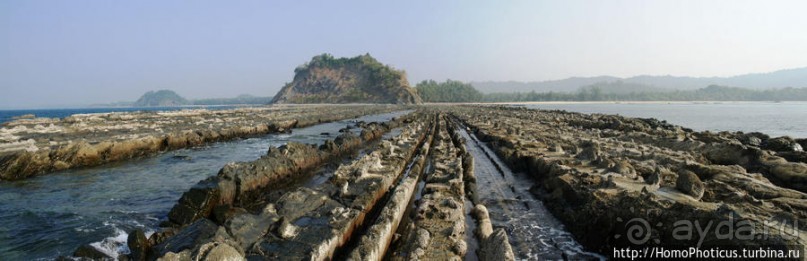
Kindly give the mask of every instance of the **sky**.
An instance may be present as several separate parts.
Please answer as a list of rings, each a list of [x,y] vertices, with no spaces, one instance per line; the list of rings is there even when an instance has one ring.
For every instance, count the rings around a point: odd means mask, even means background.
[[[620,77],[640,75],[729,76],[807,66],[807,1],[686,1],[643,0],[617,1],[332,1],[130,1],[0,0],[0,108],[30,108],[74,106],[121,101],[133,101],[148,90],[170,89],[187,98],[233,97],[242,94],[271,97],[287,82],[292,80],[295,67],[322,53],[349,57],[369,53],[382,62],[406,71],[412,85],[424,79],[474,81],[537,81],[563,79],[568,77],[610,75]]]

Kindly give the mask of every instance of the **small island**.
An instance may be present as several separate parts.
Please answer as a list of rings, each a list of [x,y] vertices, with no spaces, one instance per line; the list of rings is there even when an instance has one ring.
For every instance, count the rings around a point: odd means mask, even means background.
[[[311,61],[296,68],[294,80],[283,87],[274,98],[272,104],[327,103],[367,103],[390,104],[420,104],[421,100],[414,89],[410,87],[404,72],[383,64],[368,54],[358,56],[351,58],[335,58],[329,54],[324,54],[313,57]]]
[[[173,91],[169,90],[160,90],[158,91],[150,91],[146,93],[137,100],[133,105],[139,107],[164,107],[179,106],[188,105],[191,103],[187,100]]]
[[[161,90],[157,91],[150,91],[145,93],[136,102],[126,101],[92,105],[96,107],[167,107],[190,106],[206,106],[229,105],[262,105],[269,104],[273,97],[255,96],[247,94],[242,94],[232,98],[214,98],[192,99],[187,99],[172,90]]]

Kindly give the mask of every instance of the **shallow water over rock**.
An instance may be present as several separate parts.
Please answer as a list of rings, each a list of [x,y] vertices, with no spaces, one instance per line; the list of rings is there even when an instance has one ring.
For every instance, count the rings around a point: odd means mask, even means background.
[[[494,152],[489,149],[473,135],[462,129],[458,131],[466,141],[467,150],[474,158],[474,170],[477,180],[477,191],[480,201],[488,208],[491,221],[494,227],[503,227],[507,232],[515,257],[520,260],[555,260],[567,258],[575,259],[598,259],[603,258],[597,254],[585,251],[583,248],[563,226],[529,190],[533,184],[532,180],[523,173],[514,173],[502,162]]]
[[[78,246],[94,242],[115,256],[115,252],[129,252],[125,245],[126,232],[139,227],[148,232],[154,231],[183,192],[204,178],[214,175],[228,162],[253,160],[265,154],[269,146],[279,146],[289,141],[321,144],[339,134],[338,130],[358,121],[384,121],[409,113],[408,111],[366,116],[356,119],[321,124],[295,130],[290,134],[273,134],[260,137],[211,144],[203,147],[177,150],[147,158],[116,163],[91,168],[71,170],[35,177],[27,180],[0,183],[0,230],[0,260],[17,260],[50,259],[62,255],[70,255]]]

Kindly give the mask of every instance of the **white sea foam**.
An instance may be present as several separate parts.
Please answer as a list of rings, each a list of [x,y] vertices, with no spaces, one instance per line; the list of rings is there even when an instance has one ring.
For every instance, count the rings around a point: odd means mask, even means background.
[[[94,247],[98,250],[111,257],[117,259],[120,254],[128,254],[129,250],[126,241],[127,243],[128,234],[124,231],[120,229],[115,228],[116,235],[106,238],[101,241],[89,244]]]
[[[127,243],[128,239],[128,234],[123,230],[118,228],[115,224],[105,221],[102,225],[112,227],[115,231],[115,235],[105,238],[101,241],[90,243],[90,245],[107,255],[116,259],[121,255],[129,254],[131,251],[128,247]],[[144,232],[146,239],[152,236],[156,231],[150,229],[146,229]],[[131,220],[130,223],[137,227],[146,228],[146,226],[135,220]]]

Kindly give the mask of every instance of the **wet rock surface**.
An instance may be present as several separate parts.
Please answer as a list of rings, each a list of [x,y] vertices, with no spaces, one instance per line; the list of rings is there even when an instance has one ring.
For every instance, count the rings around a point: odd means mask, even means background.
[[[728,247],[737,246],[768,246],[781,250],[805,245],[803,223],[807,214],[803,207],[805,202],[805,163],[789,161],[770,149],[794,151],[791,139],[772,139],[764,135],[723,132],[719,133],[697,132],[651,119],[639,119],[608,115],[590,115],[557,111],[542,111],[519,108],[478,106],[474,107],[453,106],[444,108],[467,125],[514,169],[529,173],[538,185],[533,192],[542,198],[547,207],[586,248],[609,255],[614,247],[660,245],[691,245]],[[728,240],[714,230],[705,232],[702,238],[673,236],[673,231],[681,221],[704,224],[724,221],[753,227],[745,238],[734,234]],[[649,226],[638,235],[629,235],[627,220],[644,220]],[[777,222],[778,226],[770,227],[771,222]]]
[[[260,196],[262,190],[267,189],[270,185],[282,183],[294,179],[311,171],[346,154],[353,153],[362,148],[364,144],[380,138],[384,134],[399,124],[400,120],[389,123],[376,123],[366,124],[358,136],[350,133],[344,133],[320,146],[291,142],[278,148],[270,147],[266,155],[255,161],[230,163],[222,168],[217,175],[202,181],[185,193],[168,214],[168,225],[175,226],[183,226],[201,218],[212,217],[222,222],[226,219],[230,206],[244,206],[252,202]],[[217,215],[213,212],[216,207],[222,207],[219,211],[225,213]]]
[[[394,186],[426,136],[428,128],[424,127],[425,122],[409,122],[396,137],[380,142],[374,151],[350,163],[340,166],[327,182],[312,188],[303,187],[290,191],[274,202],[268,204],[258,213],[242,213],[234,215],[218,225],[215,234],[207,234],[205,244],[213,242],[237,250],[237,253],[251,259],[329,259],[333,257],[337,249],[348,243],[357,228],[372,220],[366,220],[370,212],[384,196]],[[314,164],[316,153],[328,154],[351,149],[355,150],[367,140],[344,134],[332,142],[317,148],[299,144],[290,146],[298,149],[286,148],[270,149],[266,157],[250,163],[244,163],[245,169],[290,170],[294,173],[304,172],[302,165]],[[162,242],[155,247],[157,256],[170,257],[191,250],[203,242],[188,239],[181,232],[165,241],[196,242],[192,245],[179,248],[166,248]],[[363,136],[372,139],[378,138],[389,129],[380,124],[372,123],[364,125]],[[203,217],[180,231],[195,231],[194,226],[214,223],[207,219],[205,214],[199,214]],[[260,185],[240,183],[245,190],[236,190],[239,195],[260,189]],[[253,172],[230,172],[226,166],[222,171],[240,181],[239,176],[250,176]],[[267,159],[285,159],[286,164],[276,164],[271,167],[260,167]],[[233,198],[232,204],[238,204],[240,196],[230,197],[213,196],[218,202],[222,198]],[[185,203],[202,202],[189,196],[187,200],[180,200],[179,206]],[[399,123],[392,122],[382,125],[394,126]]]
[[[131,260],[146,260],[148,252],[150,251],[150,244],[145,234],[142,230],[138,229],[129,234],[127,240],[127,246],[129,247]]]
[[[91,260],[112,260],[114,259],[91,245],[84,245],[76,249],[76,250],[73,254],[74,257],[81,258],[85,258]]]
[[[540,199],[530,192],[538,185],[525,173],[514,172],[487,146],[468,130],[467,126],[457,123],[455,140],[464,145],[468,154],[463,157],[466,182],[466,194],[470,195],[469,209],[475,209],[470,214],[478,221],[477,238],[480,242],[479,259],[497,255],[496,260],[511,256],[518,260],[593,259],[601,258],[596,254],[585,250],[543,204]],[[486,240],[493,232],[493,227],[501,231],[502,235]],[[485,207],[485,216],[475,210],[480,207]],[[492,228],[484,233],[480,233],[487,225]],[[557,145],[554,151],[563,151]]]
[[[178,111],[156,112],[121,112],[73,115],[62,119],[54,118],[22,118],[3,124],[0,128],[0,180],[17,180],[40,174],[71,168],[100,165],[106,163],[152,155],[160,152],[202,145],[208,143],[276,132],[285,132],[297,127],[402,109],[395,106],[362,106],[356,105],[324,106],[283,106],[257,107],[220,110],[191,109]]]
[[[481,242],[481,248],[479,251],[479,258],[482,260],[516,260],[506,232],[501,228],[494,230],[487,209],[484,205],[479,204],[474,207],[473,212],[474,217],[478,220],[479,224],[476,233]]]
[[[469,159],[463,143],[449,133],[452,126],[445,116],[429,112],[417,112],[386,123],[357,123],[354,128],[361,129],[361,134],[356,136],[346,132],[319,147],[290,143],[286,146],[269,149],[266,156],[253,162],[235,163],[222,168],[218,176],[203,181],[186,193],[171,212],[166,229],[151,236],[144,247],[132,242],[137,249],[149,249],[147,260],[245,259],[256,260],[328,260],[332,259],[379,260],[388,257],[395,259],[463,259],[469,251],[478,251],[468,247],[465,223],[464,190],[465,184],[462,155]],[[333,156],[362,148],[370,149],[353,160],[343,162],[325,182],[312,186],[300,186],[287,190],[277,199],[265,202],[263,207],[246,209],[239,207],[265,193],[271,193],[274,184],[285,179],[292,179],[321,166]],[[489,260],[512,257],[506,233],[484,234],[485,256]],[[374,145],[369,141],[383,136],[392,129],[398,130]],[[415,249],[403,243],[410,237],[419,243]],[[136,258],[134,251],[126,257]],[[417,205],[411,205],[417,196]],[[403,255],[390,256],[395,252]]]
[[[377,219],[366,231],[358,241],[357,245],[347,258],[353,260],[381,260],[393,242],[396,238],[396,231],[404,220],[405,215],[417,189],[418,182],[423,172],[429,152],[434,131],[433,128],[425,139],[417,155],[395,188],[391,193],[389,201],[380,212]]]
[[[413,220],[402,242],[416,242],[407,244],[393,254],[392,260],[460,260],[467,254],[467,244],[465,240],[466,229],[464,204],[465,196],[462,162],[462,152],[454,144],[448,130],[448,122],[443,117],[433,140],[432,152],[430,155],[433,166],[424,175],[424,186],[422,190],[422,194],[415,207]]]
[[[388,122],[356,122],[339,131],[326,133],[329,139],[320,145],[294,143],[268,148],[265,156],[253,161],[228,164],[214,177],[201,181],[182,196],[167,217],[164,229],[147,238],[140,232],[129,233],[129,260],[418,260],[589,260],[611,255],[614,247],[666,245],[791,248],[806,243],[802,235],[807,220],[807,164],[797,160],[799,139],[772,138],[762,134],[696,132],[655,120],[492,106],[429,106]],[[672,234],[681,221],[703,224],[728,221],[737,226],[754,225],[749,234],[733,234],[729,239],[713,230],[684,239]],[[92,151],[66,150],[64,159],[81,160],[92,159]],[[639,234],[631,234],[631,220],[642,220],[649,225]]]
[[[370,212],[376,206],[405,169],[406,164],[426,131],[417,132],[412,129],[405,129],[403,133],[391,142],[382,142],[379,149],[351,164],[341,166],[330,180],[314,190],[301,189],[281,198],[278,203],[278,212],[284,219],[297,226],[297,233],[291,237],[282,237],[266,236],[256,244],[256,248],[251,255],[257,255],[263,258],[301,259],[325,260],[333,258],[336,251],[350,240],[356,229],[366,222]]]

